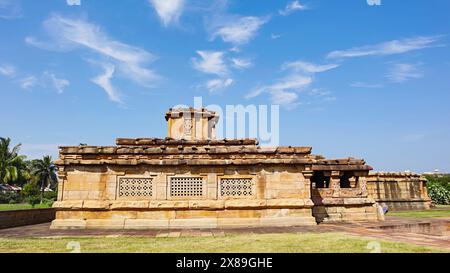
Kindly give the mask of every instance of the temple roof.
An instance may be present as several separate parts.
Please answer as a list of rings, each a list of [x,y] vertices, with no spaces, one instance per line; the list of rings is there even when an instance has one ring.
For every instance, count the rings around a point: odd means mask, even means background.
[[[366,165],[364,160],[352,158],[336,159],[327,159],[322,156],[311,154],[312,148],[287,146],[269,147],[259,146],[257,139],[233,139],[211,140],[178,140],[167,138],[163,139],[153,138],[117,138],[117,146],[66,146],[60,147],[60,159],[55,163],[60,166],[75,165],[138,165],[142,164],[149,165],[170,165],[206,166],[229,165],[266,165],[275,164],[298,165],[310,165],[312,170],[331,171],[335,170],[352,171],[368,171],[372,169],[370,166]]]

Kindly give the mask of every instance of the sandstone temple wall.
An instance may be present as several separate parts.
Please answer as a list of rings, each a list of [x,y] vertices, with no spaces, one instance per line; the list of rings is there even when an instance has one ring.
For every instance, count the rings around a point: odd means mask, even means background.
[[[311,210],[313,204],[310,197],[310,182],[303,176],[301,167],[286,166],[222,167],[207,166],[195,167],[166,167],[162,166],[149,168],[145,166],[135,167],[114,166],[110,167],[75,166],[66,168],[64,180],[60,185],[61,196],[54,206],[58,209],[57,218],[53,223],[52,228],[125,228],[129,229],[162,228],[232,228],[236,227],[310,225],[317,224]],[[188,188],[183,186],[183,182],[195,180],[198,186]]]
[[[387,172],[371,172],[367,178],[367,183],[369,195],[376,200],[379,204],[388,206],[389,210],[408,210],[415,209],[419,210],[424,209],[429,209],[431,204],[431,200],[428,195],[426,185],[427,180],[421,175],[411,173]]]

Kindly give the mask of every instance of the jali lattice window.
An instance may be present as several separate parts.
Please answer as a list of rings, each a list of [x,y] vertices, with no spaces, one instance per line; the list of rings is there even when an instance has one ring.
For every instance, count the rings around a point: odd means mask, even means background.
[[[220,188],[221,196],[225,196],[242,197],[249,196],[253,195],[253,183],[251,178],[222,178],[220,181]]]
[[[203,177],[170,177],[170,193],[171,197],[190,197],[203,196]]]
[[[119,197],[151,197],[153,194],[153,189],[152,184],[153,178],[119,178],[119,194],[118,192]]]

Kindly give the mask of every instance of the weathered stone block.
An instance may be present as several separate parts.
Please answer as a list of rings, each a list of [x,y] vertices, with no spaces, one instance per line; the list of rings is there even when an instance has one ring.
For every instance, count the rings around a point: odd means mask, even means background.
[[[219,209],[223,209],[225,205],[225,202],[222,200],[192,200],[194,201],[189,201],[189,208],[194,209],[213,209],[211,210]]]
[[[110,208],[114,210],[115,209],[133,209],[131,208],[140,209],[145,209],[149,208],[150,201],[115,201],[111,203],[111,207]]]
[[[169,227],[172,228],[178,229],[191,228],[217,228],[218,219],[216,218],[200,218],[196,219],[170,219],[169,222]]]
[[[124,217],[123,219],[117,218],[119,219],[87,219],[86,222],[86,228],[91,229],[89,228],[96,229],[124,229],[125,221]]]
[[[53,220],[51,225],[50,228],[51,229],[85,229],[86,227],[86,220],[78,219],[55,219],[57,220]]]
[[[106,210],[110,208],[110,202],[108,201],[101,201],[89,200],[85,200],[83,203],[83,208],[88,209],[101,209]]]
[[[78,200],[76,201],[71,200],[67,201],[57,201],[53,203],[53,208],[62,209],[81,209],[83,206],[83,200]]]
[[[254,200],[242,199],[239,199],[235,200],[225,200],[225,207],[226,209],[241,208],[261,208],[266,206],[266,200],[262,199],[263,200]]]
[[[162,219],[158,220],[152,219],[126,219],[124,224],[124,228],[127,229],[138,229],[142,230],[151,229],[168,229],[169,227],[169,219]]]

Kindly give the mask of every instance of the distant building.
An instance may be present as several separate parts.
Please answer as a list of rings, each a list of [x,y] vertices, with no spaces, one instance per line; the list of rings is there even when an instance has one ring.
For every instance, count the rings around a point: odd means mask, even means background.
[[[4,184],[0,184],[0,192],[4,193],[13,192],[18,193],[23,189],[20,186]]]

